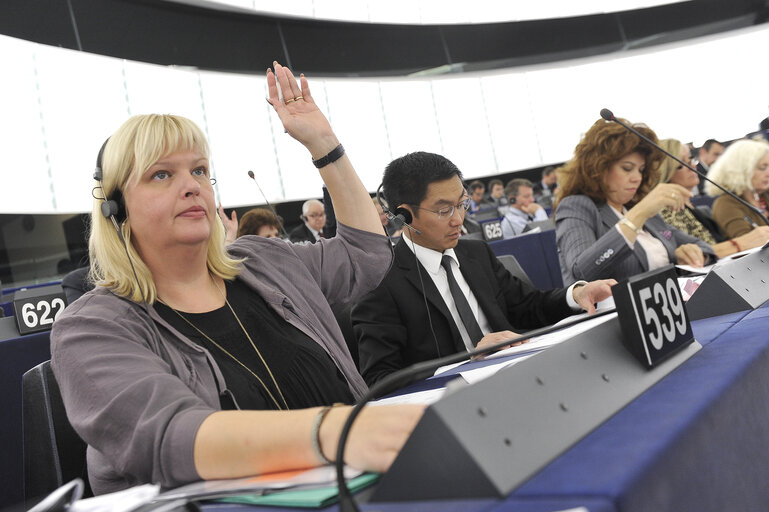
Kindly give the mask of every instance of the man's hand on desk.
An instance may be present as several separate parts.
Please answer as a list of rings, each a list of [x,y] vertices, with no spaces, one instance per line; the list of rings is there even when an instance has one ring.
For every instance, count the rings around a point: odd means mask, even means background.
[[[612,295],[611,287],[617,284],[617,280],[612,279],[592,281],[580,286],[575,286],[572,290],[573,298],[577,304],[590,314],[596,313],[595,304],[596,303],[606,299]]]
[[[476,345],[476,349],[481,349],[518,336],[518,334],[508,330],[486,334]],[[530,340],[524,340],[501,347],[497,350],[502,350],[514,346],[520,345],[529,341]],[[484,357],[482,356],[476,356],[471,359],[474,360]]]

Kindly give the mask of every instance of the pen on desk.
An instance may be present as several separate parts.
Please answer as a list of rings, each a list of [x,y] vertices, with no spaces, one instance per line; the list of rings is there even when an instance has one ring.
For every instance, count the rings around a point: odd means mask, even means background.
[[[752,228],[757,228],[758,226],[754,221],[747,216],[744,216],[744,219],[750,224]]]

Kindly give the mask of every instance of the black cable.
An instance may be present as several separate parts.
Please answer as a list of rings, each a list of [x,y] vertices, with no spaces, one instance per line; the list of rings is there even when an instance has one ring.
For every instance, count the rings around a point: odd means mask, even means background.
[[[252,170],[248,170],[248,175],[255,183],[266,204],[274,216],[279,225],[284,236],[286,241],[289,241],[289,236],[284,226],[280,216],[277,213],[275,209],[269,201],[259,185]]]
[[[437,338],[432,322],[430,310],[426,296],[423,278],[421,271],[421,265],[416,254],[416,245],[410,235],[408,238],[412,245],[412,249],[414,256],[421,287],[422,295],[427,315],[428,323],[435,344],[437,356],[442,358]],[[411,226],[407,226],[408,230],[412,230]],[[413,235],[413,231],[411,231],[412,237]]]

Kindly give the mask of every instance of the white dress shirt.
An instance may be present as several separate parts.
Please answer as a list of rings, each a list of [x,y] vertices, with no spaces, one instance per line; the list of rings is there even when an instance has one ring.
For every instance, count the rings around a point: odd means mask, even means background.
[[[320,231],[313,229],[306,221],[305,223],[306,227],[307,227],[314,237],[315,241],[321,240],[320,239]]]
[[[514,206],[510,206],[501,223],[502,227],[503,238],[506,239],[520,235],[528,222],[547,220],[547,214],[544,208],[540,208],[532,215],[525,212]]]
[[[460,265],[453,248],[446,249],[443,253],[425,247],[415,243],[406,236],[403,241],[412,252],[416,251],[416,256],[422,266],[427,272],[447,306],[458,329],[467,350],[471,352],[475,349],[461,319],[450,290],[446,273],[441,264],[443,256],[448,255],[451,259],[451,267],[455,278],[461,290],[467,299],[471,309],[476,318],[484,336],[491,332],[491,327],[485,315],[479,306],[477,300],[464,277],[459,269]],[[574,300],[572,292],[574,287],[578,285],[584,285],[586,281],[578,281],[570,286],[567,291],[566,297],[568,305],[575,310],[583,309]]]
[[[666,249],[663,243],[642,228],[637,235],[636,241],[643,247],[647,258],[648,269],[652,270],[663,267],[669,264],[670,260]],[[623,237],[630,248],[634,250],[634,243],[631,243],[620,228],[620,224],[615,224],[616,228]],[[611,206],[612,211],[617,215],[618,219],[622,219],[627,212],[625,207],[621,213]]]

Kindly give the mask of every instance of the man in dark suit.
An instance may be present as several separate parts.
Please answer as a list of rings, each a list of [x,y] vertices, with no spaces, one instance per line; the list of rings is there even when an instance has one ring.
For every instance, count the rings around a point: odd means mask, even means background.
[[[557,188],[557,178],[555,166],[549,166],[542,170],[541,178],[539,181],[533,184],[534,201],[546,208],[550,208],[552,207],[554,195]]]
[[[459,240],[461,228],[469,202],[459,169],[441,155],[420,152],[409,154],[390,163],[385,170],[383,181],[384,195],[394,214],[403,214],[414,230],[404,227],[404,238],[396,245],[393,265],[382,283],[353,308],[352,320],[359,347],[361,373],[370,385],[392,372],[418,362],[500,342],[515,335],[513,331],[545,326],[583,309],[594,310],[594,303],[609,297],[614,280],[575,283],[571,288],[542,292],[514,277],[499,262],[487,244],[479,240]]]
[[[709,168],[720,156],[725,150],[724,145],[714,139],[708,139],[698,151],[697,160],[698,158],[697,169],[700,173],[707,175]],[[704,186],[705,180],[701,180],[697,188],[700,195],[704,194]]]
[[[293,229],[289,234],[290,241],[295,243],[304,242],[314,243],[325,235],[322,231],[326,220],[326,216],[322,202],[316,199],[311,199],[303,203],[301,218],[303,222],[301,225]]]
[[[508,200],[504,194],[504,185],[502,181],[498,179],[492,179],[489,183],[489,193],[484,202],[484,206],[493,206],[498,208],[508,205]]]

